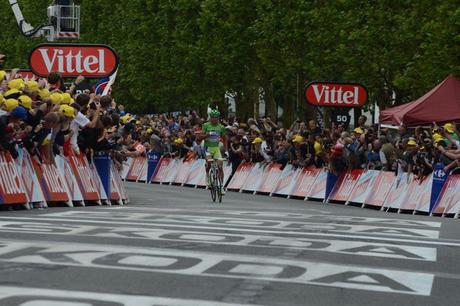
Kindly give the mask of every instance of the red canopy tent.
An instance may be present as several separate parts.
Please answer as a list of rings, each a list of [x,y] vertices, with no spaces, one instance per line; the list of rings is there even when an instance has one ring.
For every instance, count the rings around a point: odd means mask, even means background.
[[[427,93],[415,101],[381,111],[379,120],[381,124],[387,124],[411,126],[430,124],[433,122],[445,122],[460,121],[460,81],[456,79],[452,74],[443,81]]]

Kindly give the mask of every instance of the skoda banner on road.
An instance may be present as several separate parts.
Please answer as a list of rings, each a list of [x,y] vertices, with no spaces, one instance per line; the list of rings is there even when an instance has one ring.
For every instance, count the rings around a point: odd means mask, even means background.
[[[29,65],[33,73],[42,77],[46,77],[49,73],[54,71],[58,72],[64,77],[76,77],[80,75],[90,78],[103,78],[112,75],[116,70],[118,66],[119,60],[117,55],[111,47],[103,45],[67,44],[41,44],[34,48],[30,54],[29,59]]]

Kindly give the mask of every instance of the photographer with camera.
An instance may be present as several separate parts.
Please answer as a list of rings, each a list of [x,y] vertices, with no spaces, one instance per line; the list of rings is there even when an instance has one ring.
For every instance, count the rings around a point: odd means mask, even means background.
[[[416,178],[420,180],[421,181],[425,178],[430,174],[432,173],[433,169],[433,159],[430,153],[425,147],[421,147],[419,152],[415,155],[415,163],[413,168],[413,172]]]

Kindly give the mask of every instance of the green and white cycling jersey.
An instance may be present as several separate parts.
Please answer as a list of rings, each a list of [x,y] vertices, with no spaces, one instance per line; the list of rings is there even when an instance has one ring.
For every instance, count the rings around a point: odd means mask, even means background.
[[[209,122],[205,122],[207,123],[203,124],[202,131],[208,135],[204,142],[205,147],[210,148],[212,148],[219,147],[219,143],[221,138],[221,136],[225,135],[225,127],[221,124],[214,125]]]

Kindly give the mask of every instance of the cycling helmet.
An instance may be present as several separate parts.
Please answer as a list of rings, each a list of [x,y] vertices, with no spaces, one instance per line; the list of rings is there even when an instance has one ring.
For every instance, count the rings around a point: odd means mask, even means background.
[[[215,110],[211,110],[210,115],[210,117],[217,118],[215,117],[220,117],[221,114],[220,113],[216,108]]]

